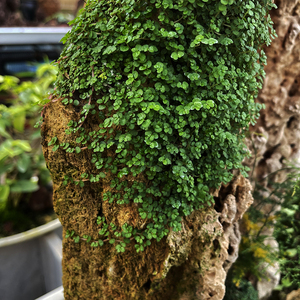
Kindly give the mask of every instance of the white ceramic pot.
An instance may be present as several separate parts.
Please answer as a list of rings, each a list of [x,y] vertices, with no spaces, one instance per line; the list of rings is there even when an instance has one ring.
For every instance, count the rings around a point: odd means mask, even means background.
[[[63,289],[63,287],[61,286],[57,288],[43,296],[35,300],[64,300]]]
[[[4,300],[34,300],[43,295],[62,285],[62,270],[61,266],[62,252],[62,228],[58,219],[57,219],[46,224],[22,233],[0,239],[0,298]]]

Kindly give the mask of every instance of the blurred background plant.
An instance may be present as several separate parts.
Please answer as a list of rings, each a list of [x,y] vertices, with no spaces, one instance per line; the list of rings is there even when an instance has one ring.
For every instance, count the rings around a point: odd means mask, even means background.
[[[48,62],[38,66],[34,80],[22,81],[16,77],[12,76],[0,76],[0,223],[0,236],[4,236],[28,229],[53,218],[52,207],[52,192],[50,175],[46,167],[40,144],[40,129],[34,127],[37,121],[40,117],[41,106],[45,104],[49,101],[48,97],[56,76],[56,67]],[[46,212],[51,214],[45,219],[39,212]]]
[[[277,220],[275,227],[274,235],[279,244],[279,260],[281,267],[281,281],[279,286],[275,289],[279,291],[277,299],[284,299],[287,294],[294,290],[300,289],[300,211],[299,207],[300,201],[300,192],[299,185],[300,183],[299,172],[293,181],[294,185],[289,188],[284,195],[284,199],[281,210],[277,214]]]
[[[251,283],[245,279],[240,279],[238,286],[233,282],[232,272],[230,270],[229,272],[225,282],[226,286],[226,294],[223,300],[258,300],[258,294],[257,292]]]
[[[258,295],[254,288],[259,280],[266,278],[264,271],[268,265],[280,264],[281,277],[280,283],[268,299],[271,300],[285,300],[287,295],[292,291],[300,288],[300,212],[299,208],[300,200],[300,189],[296,187],[300,185],[300,169],[296,166],[288,166],[290,173],[286,180],[280,183],[274,183],[269,179],[267,188],[261,183],[256,182],[253,194],[255,201],[244,216],[241,225],[241,229],[242,237],[239,250],[239,257],[230,270],[226,282],[226,295],[224,300],[247,299],[258,300]],[[269,242],[270,236],[263,233],[270,227],[274,228],[274,232],[273,236],[278,243],[279,249],[273,247],[271,242]],[[264,212],[261,208],[268,206],[268,210]],[[268,175],[272,178],[275,174]],[[280,210],[277,209],[281,206]]]

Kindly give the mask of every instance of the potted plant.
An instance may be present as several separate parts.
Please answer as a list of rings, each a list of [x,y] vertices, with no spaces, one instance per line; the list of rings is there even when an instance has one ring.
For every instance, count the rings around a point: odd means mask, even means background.
[[[60,265],[61,257],[61,226],[52,209],[52,191],[51,180],[40,148],[40,130],[33,128],[40,114],[40,108],[36,104],[42,105],[55,79],[56,73],[56,67],[48,63],[38,67],[35,80],[21,82],[17,77],[9,76],[0,76],[0,184],[0,275],[3,279],[0,284],[0,288],[5,299],[21,299],[19,298],[34,299],[53,289],[61,284],[61,269]],[[49,278],[49,268],[53,268],[54,278]],[[12,282],[21,288],[11,288]],[[45,233],[51,233],[46,238]]]

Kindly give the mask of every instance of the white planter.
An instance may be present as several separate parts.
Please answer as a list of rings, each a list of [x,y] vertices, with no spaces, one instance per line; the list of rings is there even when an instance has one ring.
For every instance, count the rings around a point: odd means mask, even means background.
[[[62,285],[62,271],[61,267],[62,251],[62,228],[58,219],[46,224],[22,233],[0,239],[0,298],[4,300],[33,300]]]
[[[64,300],[63,289],[63,287],[61,286],[57,288],[52,291],[41,297],[36,299],[37,300]]]
[[[29,45],[38,44],[57,44],[65,35],[71,28],[69,27],[2,27],[0,30],[0,45],[26,45],[31,44]]]

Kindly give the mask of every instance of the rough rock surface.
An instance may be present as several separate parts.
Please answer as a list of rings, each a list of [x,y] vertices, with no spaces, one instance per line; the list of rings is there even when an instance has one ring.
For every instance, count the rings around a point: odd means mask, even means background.
[[[288,294],[286,298],[286,300],[300,300],[300,289],[296,290],[295,290]]]
[[[300,34],[300,0],[275,0],[278,10],[273,10],[271,14],[278,37],[272,42],[271,46],[265,49],[268,59],[267,65],[265,68],[266,76],[263,88],[258,97],[258,101],[265,104],[266,109],[261,111],[261,116],[254,128],[251,129],[252,135],[248,142],[248,146],[253,155],[252,159],[246,161],[246,163],[253,171],[252,178],[261,183],[265,188],[271,192],[270,181],[282,183],[290,172],[289,169],[280,170],[287,167],[288,163],[299,164],[300,148]],[[268,296],[273,288],[279,283],[279,277],[278,268],[270,267],[267,271],[267,276],[271,281],[261,281],[258,285],[259,297],[262,298]],[[270,205],[266,205],[263,209],[267,214],[270,209]],[[272,235],[272,230],[263,234]],[[279,204],[274,211],[280,209]],[[273,241],[275,248],[277,242]],[[267,197],[269,193],[265,192]]]
[[[106,243],[103,247],[93,248],[83,240],[76,244],[72,239],[63,239],[63,280],[65,300],[90,299],[166,300],[220,300],[224,298],[226,272],[237,257],[240,238],[238,222],[244,213],[252,203],[251,186],[248,180],[238,174],[228,185],[222,187],[214,193],[216,203],[215,208],[211,207],[194,212],[188,217],[183,220],[182,232],[170,232],[168,237],[158,243],[154,242],[142,252],[136,253],[134,246],[130,244],[124,253],[118,254],[112,245]],[[99,201],[106,178],[97,184],[87,182],[83,188],[70,184],[66,186],[62,185],[64,174],[80,174],[85,171],[89,172],[93,166],[91,162],[91,155],[87,150],[77,154],[67,153],[60,149],[54,152],[47,144],[54,135],[60,141],[69,142],[70,136],[65,134],[68,122],[76,118],[76,113],[71,107],[66,107],[61,103],[61,99],[50,103],[44,110],[44,121],[42,127],[43,149],[47,164],[51,172],[54,183],[54,207],[65,230],[73,230],[81,237],[85,234],[92,236],[92,240],[97,240],[99,228],[96,222],[99,213],[116,224],[126,221],[130,225],[141,226],[139,218],[135,213],[136,208],[130,204],[120,208],[106,202]]]
[[[273,42],[271,46],[265,49],[268,58],[268,62],[265,68],[266,76],[263,88],[258,97],[258,101],[265,104],[266,109],[261,111],[261,116],[254,128],[250,130],[256,134],[252,134],[252,141],[249,141],[249,147],[255,155],[247,164],[251,167],[255,165],[253,177],[261,181],[271,173],[281,170],[287,161],[298,161],[300,153],[300,88],[300,40],[299,36],[300,28],[300,1],[291,0],[289,1],[275,1],[279,9],[272,11],[272,19],[278,36]],[[290,170],[286,170],[273,176],[272,180],[279,182],[283,182]]]

